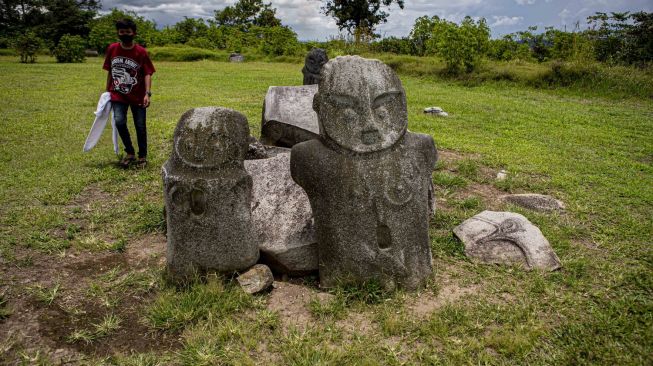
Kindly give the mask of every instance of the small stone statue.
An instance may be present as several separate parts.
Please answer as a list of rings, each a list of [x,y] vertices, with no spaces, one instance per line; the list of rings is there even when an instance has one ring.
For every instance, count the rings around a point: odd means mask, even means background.
[[[294,146],[291,153],[291,173],[294,180],[307,191],[315,220],[318,244],[320,284],[324,287],[331,287],[339,283],[362,283],[366,281],[378,281],[388,290],[398,287],[414,289],[423,285],[432,272],[432,259],[428,232],[429,216],[429,190],[432,174],[437,158],[437,152],[431,136],[407,132],[407,105],[405,92],[398,77],[388,66],[377,60],[368,60],[353,55],[333,59],[325,65],[313,105],[318,115],[320,138],[300,143]]]
[[[326,64],[328,60],[328,57],[325,50],[320,48],[313,48],[307,55],[305,59],[305,65],[302,70],[303,76],[303,85],[319,84],[320,78],[320,72],[324,64]]]
[[[172,278],[181,279],[206,271],[229,272],[246,269],[255,264],[259,256],[258,247],[252,227],[250,204],[252,179],[245,170],[243,161],[248,147],[249,127],[245,116],[230,109],[215,107],[205,107],[190,110],[183,114],[175,130],[173,150],[170,158],[163,166],[164,195],[167,215],[167,269]]]

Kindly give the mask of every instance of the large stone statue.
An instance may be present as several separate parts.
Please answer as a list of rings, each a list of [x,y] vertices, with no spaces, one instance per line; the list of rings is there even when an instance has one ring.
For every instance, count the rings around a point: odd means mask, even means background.
[[[432,174],[438,155],[431,136],[407,132],[407,105],[405,92],[398,77],[388,66],[377,60],[369,60],[354,56],[334,58],[324,66],[318,92],[314,99],[314,108],[318,115],[320,138],[295,145],[291,154],[291,173],[294,180],[305,189],[311,204],[317,232],[320,282],[322,287],[330,287],[340,283],[360,283],[371,280],[380,282],[387,290],[399,287],[414,289],[422,286],[432,272],[432,261],[428,228],[430,214],[428,200]]]
[[[167,266],[169,274],[174,278],[180,279],[207,271],[230,272],[245,269],[255,264],[259,256],[258,247],[253,230],[250,209],[252,179],[245,170],[243,161],[248,147],[249,128],[246,118],[236,111],[217,107],[205,107],[190,110],[183,114],[174,133],[173,151],[170,158],[163,166],[164,195],[167,215]]]
[[[303,84],[306,85],[318,84],[320,80],[320,72],[324,64],[326,64],[328,60],[328,57],[324,49],[317,48],[313,48],[307,55],[305,59],[305,65],[302,70],[303,76]]]

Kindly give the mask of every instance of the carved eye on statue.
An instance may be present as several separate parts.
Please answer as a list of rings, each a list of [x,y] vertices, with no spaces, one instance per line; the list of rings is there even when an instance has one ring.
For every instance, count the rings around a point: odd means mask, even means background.
[[[380,107],[375,110],[375,114],[378,120],[384,120],[388,118],[389,114],[388,110],[384,107]]]
[[[358,113],[356,113],[353,109],[349,108],[348,108],[343,111],[343,117],[347,123],[355,123],[355,122],[358,117]]]

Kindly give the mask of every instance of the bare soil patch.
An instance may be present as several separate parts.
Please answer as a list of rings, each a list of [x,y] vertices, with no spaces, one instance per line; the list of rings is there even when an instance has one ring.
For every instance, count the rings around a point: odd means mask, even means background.
[[[114,354],[176,348],[178,341],[174,336],[152,332],[141,320],[142,308],[146,306],[154,295],[146,289],[111,292],[110,286],[104,290],[110,293],[112,305],[108,306],[91,293],[90,288],[93,281],[100,286],[108,283],[102,279],[110,270],[117,279],[131,274],[159,270],[164,257],[165,237],[157,233],[148,235],[128,244],[125,252],[92,252],[71,250],[59,255],[48,254],[26,248],[15,247],[15,260],[0,263],[0,291],[8,301],[12,314],[0,322],[0,349],[3,356],[2,364],[19,364],[26,360],[30,363],[30,355],[38,355],[55,363],[74,363],[94,357],[100,357]],[[96,327],[109,315],[114,315],[120,320],[119,327],[107,335],[99,336],[89,342],[72,340],[71,335],[77,331],[95,332]],[[52,293],[55,288],[57,292],[50,304],[37,293]]]

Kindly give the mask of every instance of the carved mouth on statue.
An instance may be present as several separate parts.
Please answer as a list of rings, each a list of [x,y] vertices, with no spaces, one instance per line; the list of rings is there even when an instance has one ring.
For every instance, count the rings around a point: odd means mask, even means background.
[[[378,130],[379,129],[370,129],[361,132],[361,140],[363,144],[367,145],[371,145],[376,143],[380,141],[381,140],[381,136]]]

